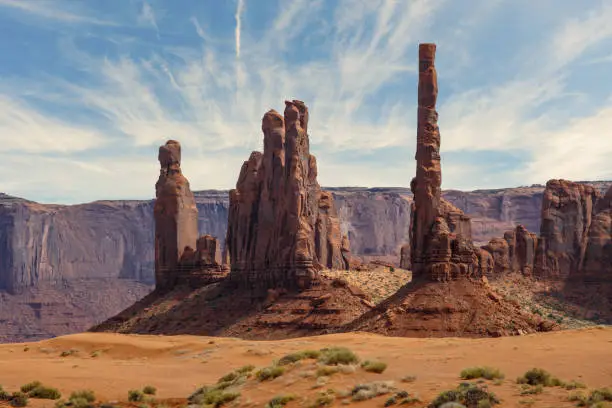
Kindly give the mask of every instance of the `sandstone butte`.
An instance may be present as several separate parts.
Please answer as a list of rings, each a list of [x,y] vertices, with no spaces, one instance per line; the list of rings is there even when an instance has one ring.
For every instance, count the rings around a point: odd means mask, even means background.
[[[410,264],[414,281],[401,289],[376,308],[348,326],[348,330],[362,330],[391,335],[410,336],[495,336],[553,330],[554,324],[522,311],[520,305],[505,301],[489,287],[486,277],[495,266],[495,261],[488,252],[474,246],[471,237],[471,220],[463,212],[441,198],[440,135],[436,105],[438,90],[437,75],[435,67],[436,44],[420,44],[419,49],[419,66],[416,165],[416,175],[411,182],[411,189],[414,195],[410,227],[410,245],[402,247],[402,267]],[[520,247],[525,246],[522,230],[518,230]],[[496,252],[495,244],[490,244],[491,251]],[[516,235],[512,240],[515,249],[517,240]],[[504,239],[499,245],[508,245]]]
[[[344,269],[357,265],[351,256],[348,237],[342,236],[332,194],[321,189],[317,181],[316,158],[309,152],[308,127],[308,109],[302,101],[286,101],[284,115],[272,110],[265,114],[262,121],[265,151],[252,153],[241,169],[235,189],[231,191],[226,243],[222,256],[215,238],[208,236],[197,238],[197,212],[193,195],[180,168],[181,152],[179,142],[169,141],[160,148],[159,160],[161,168],[154,213],[156,233],[156,290],[136,304],[90,330],[131,333],[188,334],[235,336],[250,338],[280,338],[319,334],[337,331],[372,307],[369,297],[343,280],[321,277],[319,271],[325,268]]]
[[[322,191],[317,181],[317,165],[315,157],[310,154],[308,132],[308,108],[301,100],[285,101],[284,116],[272,109],[265,114],[262,123],[264,153],[252,152],[248,160],[244,162],[235,189],[230,191],[230,206],[226,241],[231,263],[230,281],[242,287],[262,291],[272,288],[305,289],[313,285],[318,278],[318,271],[324,268],[335,269],[349,269],[350,259],[347,237],[341,235],[340,224],[331,193]]]

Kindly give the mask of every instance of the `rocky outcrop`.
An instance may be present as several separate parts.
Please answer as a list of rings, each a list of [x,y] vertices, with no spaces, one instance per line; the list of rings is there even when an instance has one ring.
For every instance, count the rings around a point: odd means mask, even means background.
[[[576,278],[581,279],[587,282],[603,282],[612,283],[612,186],[605,195],[597,201],[588,232],[587,243],[584,253],[583,264],[582,270],[577,273],[572,274],[571,278]]]
[[[594,204],[600,196],[599,191],[591,186],[563,180],[551,180],[547,183],[542,204],[542,219],[539,240],[537,246],[535,268],[537,275],[544,278],[557,279],[566,279],[572,271],[578,271],[582,269],[588,242],[589,230],[591,226]]]
[[[156,199],[154,207],[155,229],[155,275],[156,289],[168,289],[176,284],[177,275],[177,267],[186,250],[189,253],[193,252],[198,238],[198,212],[193,194],[190,189],[188,180],[183,176],[181,169],[181,147],[179,142],[170,139],[166,144],[159,148],[160,175],[156,185]]]
[[[342,236],[332,194],[322,191],[317,181],[317,171],[316,158],[309,153],[308,126],[308,109],[301,100],[286,101],[284,115],[272,110],[265,114],[262,121],[262,129],[264,137],[264,152],[252,152],[248,161],[243,164],[235,189],[230,191],[230,207],[226,240],[231,264],[230,280],[241,286],[261,290],[280,287],[289,289],[308,288],[317,277],[317,271],[322,268],[347,269],[348,263],[343,253]]]
[[[536,247],[538,239],[536,234],[529,232],[523,225],[517,225],[515,229],[505,233],[503,238],[494,238],[490,240],[488,244],[481,247],[481,258],[487,258],[487,263],[481,265],[482,274],[490,278],[498,277],[510,272],[519,272],[527,276],[531,276],[533,272]],[[492,267],[487,267],[488,263],[491,258]]]
[[[432,44],[420,44],[419,51],[418,118],[416,159],[417,163],[416,177],[412,179],[411,188],[414,195],[410,227],[411,259],[411,267],[414,277],[426,276],[434,280],[449,280],[471,275],[477,262],[476,250],[472,244],[470,219],[460,209],[441,199],[440,135],[437,123],[438,115],[435,109],[438,91],[437,76],[434,63],[436,46]]]

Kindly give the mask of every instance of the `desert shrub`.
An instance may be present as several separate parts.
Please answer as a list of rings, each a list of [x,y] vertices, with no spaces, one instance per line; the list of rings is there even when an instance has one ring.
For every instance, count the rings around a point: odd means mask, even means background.
[[[279,365],[285,365],[297,362],[306,359],[318,359],[322,352],[315,350],[303,350],[283,356],[278,362]]]
[[[10,405],[13,407],[26,407],[28,403],[28,399],[27,395],[23,392],[17,392],[13,393],[10,399]]]
[[[415,381],[416,381],[417,377],[413,375],[408,375],[401,378],[401,381],[407,383],[411,383]]]
[[[138,390],[129,390],[128,393],[128,401],[133,402],[140,402],[144,401],[145,397],[144,393],[142,391]]]
[[[189,397],[189,403],[197,405],[205,405],[217,408],[236,399],[241,395],[237,392],[229,392],[225,390],[214,387],[202,387]]]
[[[381,395],[388,394],[396,390],[395,389],[392,382],[379,381],[375,382],[356,385],[351,391],[351,396],[354,401],[362,401],[371,399]]]
[[[602,388],[600,389],[596,389],[591,392],[588,399],[588,404],[594,404],[606,402],[612,402],[612,388]]]
[[[540,385],[547,387],[559,386],[563,386],[564,384],[562,381],[555,377],[545,370],[538,368],[534,368],[529,370],[521,377],[517,378],[517,383],[522,384],[526,384],[535,386]]]
[[[27,393],[28,397],[38,399],[42,399],[57,400],[61,398],[61,394],[58,389],[50,387],[46,387],[41,385],[36,387]]]
[[[330,376],[338,372],[339,372],[339,370],[338,366],[321,366],[317,368],[316,375],[317,377]]]
[[[543,386],[544,385],[540,384],[534,386],[530,386],[526,384],[523,384],[524,388],[521,389],[520,394],[523,395],[530,395],[541,394],[543,391]]]
[[[272,380],[284,374],[285,368],[281,366],[271,366],[258,370],[255,375],[258,380],[263,381]]]
[[[69,349],[71,350],[66,350],[61,352],[60,356],[62,357],[66,357],[74,355],[78,353],[78,350],[74,349]]]
[[[359,362],[359,358],[350,349],[342,347],[334,347],[322,349],[319,358],[320,362],[326,365],[355,364]]]
[[[331,405],[332,405],[335,400],[335,392],[332,390],[327,390],[327,391],[319,393],[319,394],[315,400],[310,406],[310,408],[316,408],[325,407]]]
[[[35,381],[28,383],[21,386],[20,388],[21,392],[26,394],[38,387],[42,386],[42,383],[39,381]]]
[[[379,373],[379,374],[385,371],[387,367],[387,364],[383,362],[379,361],[371,361],[367,360],[361,364],[361,366],[365,371],[370,372]]]
[[[288,395],[283,395],[277,396],[273,398],[266,404],[265,408],[279,408],[283,407],[289,402],[295,399],[296,397],[295,395],[291,394],[286,394]]]
[[[0,386],[0,401],[6,401],[10,400],[10,394],[6,391],[3,388],[1,384]]]
[[[475,367],[467,368],[461,371],[460,376],[463,379],[467,380],[472,379],[483,378],[488,380],[503,379],[505,376],[499,369],[491,367],[484,366],[482,367]]]
[[[155,395],[157,391],[156,387],[150,385],[146,385],[142,390],[144,394],[149,395]]]
[[[590,406],[590,408],[612,408],[612,402],[604,401],[600,401],[602,402],[598,402]]]
[[[69,398],[70,401],[75,400],[81,399],[86,401],[90,403],[94,402],[96,400],[95,393],[91,390],[79,390],[72,393],[71,394]]]
[[[568,397],[568,400],[572,402],[576,402],[578,406],[586,406],[588,403],[589,399],[589,395],[583,391],[575,391],[571,393],[570,393]]]
[[[395,394],[386,400],[384,406],[387,407],[399,404],[401,405],[414,403],[419,401],[419,398],[411,397],[407,391],[400,391]]]
[[[580,382],[578,382],[573,380],[565,384],[565,388],[568,390],[582,389],[586,388],[586,385]]]
[[[468,408],[485,408],[494,406],[500,402],[494,394],[490,392],[485,388],[475,384],[469,383],[461,383],[456,389],[445,391],[439,394],[430,405],[430,407],[437,408],[441,408],[447,406],[444,404],[458,403]]]

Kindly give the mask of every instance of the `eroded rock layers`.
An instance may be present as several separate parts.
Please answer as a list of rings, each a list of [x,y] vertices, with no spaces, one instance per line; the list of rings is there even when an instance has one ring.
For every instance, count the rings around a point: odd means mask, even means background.
[[[194,196],[190,188],[189,183],[182,173],[181,168],[181,146],[179,142],[174,140],[170,140],[159,148],[160,175],[156,185],[156,200],[154,206],[155,234],[155,278],[157,290],[169,290],[178,284],[187,282],[192,284],[194,280],[205,282],[218,278],[224,271],[220,264],[219,248],[215,238],[209,235],[198,238],[198,212]]]
[[[318,270],[322,268],[348,269],[348,241],[342,237],[338,217],[331,194],[321,190],[317,180],[317,169],[316,158],[309,153],[308,124],[308,109],[302,101],[294,100],[285,102],[284,116],[272,109],[265,114],[262,121],[264,144],[263,153],[254,151],[243,165],[235,189],[230,191],[230,207],[226,242],[231,263],[230,279],[243,286],[257,290],[280,287],[289,288],[307,288],[316,280]]]
[[[416,159],[417,163],[416,176],[411,182],[411,189],[414,195],[411,220],[410,237],[410,253],[412,270],[415,277],[426,276],[434,280],[448,280],[471,275],[478,262],[476,251],[471,241],[471,228],[470,219],[463,212],[441,198],[440,136],[436,106],[438,90],[437,77],[435,66],[435,44],[419,44],[418,120]],[[404,254],[409,253],[405,249]]]

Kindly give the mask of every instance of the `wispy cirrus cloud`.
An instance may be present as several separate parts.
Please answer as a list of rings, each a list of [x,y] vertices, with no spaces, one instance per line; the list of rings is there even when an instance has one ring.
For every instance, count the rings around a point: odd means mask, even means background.
[[[113,26],[117,24],[112,21],[97,18],[93,16],[75,13],[64,9],[60,6],[58,8],[58,2],[46,0],[33,1],[11,0],[0,0],[0,8],[12,9],[24,13],[47,19],[68,23],[76,23],[97,25],[104,26]]]
[[[34,166],[29,173],[31,189],[9,189],[8,193],[47,197],[38,189],[64,178],[83,190],[67,189],[55,193],[60,200],[151,196],[157,172],[156,150],[168,137],[180,140],[184,147],[184,168],[193,188],[228,188],[234,185],[241,164],[252,149],[261,149],[261,116],[270,108],[283,109],[283,99],[302,98],[311,109],[311,149],[318,158],[320,182],[325,185],[408,185],[414,171],[417,43],[437,42],[440,90],[439,105],[445,188],[482,188],[545,182],[549,178],[612,178],[612,168],[605,159],[612,154],[609,138],[588,138],[592,131],[609,128],[612,88],[604,83],[594,88],[584,71],[603,69],[611,34],[602,24],[610,16],[610,7],[594,0],[578,5],[565,4],[561,8],[548,1],[531,8],[527,0],[467,0],[460,4],[446,0],[308,0],[261,4],[205,1],[199,9],[168,9],[163,20],[164,34],[155,41],[132,29],[99,26],[94,37],[70,30],[47,46],[63,65],[39,66],[44,74],[11,72],[10,81],[0,79],[0,91],[23,115],[0,115],[3,134],[28,134],[31,141],[44,140],[45,133],[76,142],[68,151],[45,141],[36,149],[14,144],[12,148],[40,156],[44,166]],[[131,16],[159,33],[159,10],[146,1]],[[110,181],[119,174],[129,174],[118,187]],[[584,66],[584,60],[602,59],[602,63]],[[129,21],[127,8],[118,20]],[[77,174],[94,183],[77,180]],[[81,16],[95,15],[94,8]]]

